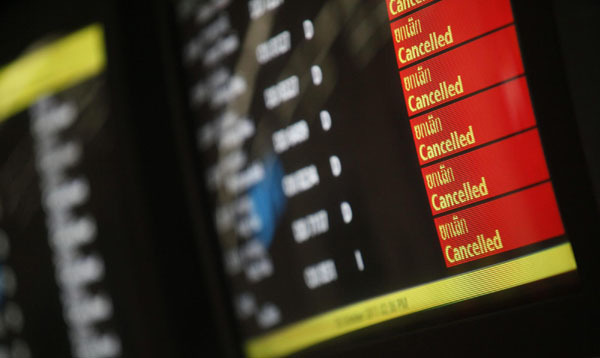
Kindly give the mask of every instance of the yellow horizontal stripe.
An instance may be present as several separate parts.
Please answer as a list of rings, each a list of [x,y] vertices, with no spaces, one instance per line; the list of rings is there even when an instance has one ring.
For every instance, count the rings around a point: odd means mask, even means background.
[[[263,336],[248,340],[245,347],[247,355],[251,357],[275,357],[289,354],[338,336],[388,320],[424,310],[473,298],[511,288],[575,270],[576,264],[570,243],[565,243],[554,247],[519,258],[484,268],[370,299],[325,313],[282,328]]]
[[[0,122],[26,108],[43,95],[53,93],[70,87],[100,72],[105,67],[105,55],[102,25],[94,24],[26,54],[4,67],[0,69]]]

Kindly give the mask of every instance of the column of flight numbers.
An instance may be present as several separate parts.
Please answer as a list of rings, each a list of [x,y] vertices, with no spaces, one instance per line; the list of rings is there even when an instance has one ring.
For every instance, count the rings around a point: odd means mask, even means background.
[[[295,243],[301,244],[330,231],[330,215],[326,209],[322,208],[292,220],[291,230]],[[322,179],[315,164],[311,164],[285,175],[282,180],[282,187],[286,197],[291,198],[318,185]],[[273,148],[276,154],[282,154],[288,150],[307,141],[310,136],[309,123],[302,119],[276,131],[272,135]],[[330,258],[313,263],[304,268],[303,273],[305,285],[310,289],[315,289],[334,282],[338,276],[337,270],[334,260]],[[298,76],[292,75],[263,91],[266,109],[274,109],[284,102],[297,96],[300,92]],[[257,48],[257,59],[268,57],[263,55],[269,52],[283,54],[291,48],[289,31],[283,31],[261,44]],[[327,134],[334,125],[332,115],[325,108],[319,112],[318,120],[322,131]],[[312,86],[319,87],[326,78],[321,67],[316,64],[312,64],[309,69]],[[342,161],[338,155],[333,154],[328,157],[328,162],[333,178],[339,178],[342,173]],[[347,201],[343,201],[338,205],[343,223],[350,224],[354,218],[351,206]],[[309,19],[304,19],[301,24],[304,41],[311,41],[316,34],[313,22]],[[360,251],[356,250],[354,253],[358,269],[364,271],[364,264]],[[283,39],[275,46],[277,39]],[[265,50],[269,46],[271,50]]]
[[[531,104],[509,0],[495,0],[476,2],[465,0],[446,0],[425,2],[387,0],[392,35],[406,107],[428,198],[446,265],[453,266],[562,235],[564,231],[553,192]]]

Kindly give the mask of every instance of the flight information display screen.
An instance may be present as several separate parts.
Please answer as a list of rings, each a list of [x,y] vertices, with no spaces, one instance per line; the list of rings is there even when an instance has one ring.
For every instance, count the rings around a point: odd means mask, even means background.
[[[388,321],[398,322],[420,312],[468,300],[484,305],[477,298],[524,285],[535,285],[544,292],[577,282],[576,263],[562,219],[546,157],[536,114],[519,42],[519,29],[509,0],[474,1],[460,0],[342,0],[299,2],[280,0],[175,1],[181,32],[182,60],[188,82],[190,111],[193,118],[199,158],[220,247],[247,356],[278,356],[293,353],[354,331]]]
[[[93,24],[68,34],[44,38],[12,61],[0,67],[0,222],[0,357],[28,358],[33,356],[110,357],[122,356],[121,339],[116,331],[113,313],[113,300],[106,281],[104,257],[97,239],[110,233],[115,222],[98,205],[98,196],[91,194],[102,192],[102,166],[97,164],[106,158],[106,147],[111,141],[105,130],[109,115],[105,67],[104,30],[100,24]]]

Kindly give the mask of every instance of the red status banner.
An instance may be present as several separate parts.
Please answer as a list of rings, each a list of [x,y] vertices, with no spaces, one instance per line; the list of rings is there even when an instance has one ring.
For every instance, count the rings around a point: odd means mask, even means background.
[[[482,1],[460,0],[442,1],[427,7],[415,13],[391,23],[392,36],[399,68],[405,67],[415,61],[420,60],[436,53],[513,22],[512,12],[509,0],[492,0]]]
[[[542,241],[565,234],[563,226],[551,184],[547,182],[529,189],[449,215],[438,218],[434,220],[446,266],[450,267]]]
[[[386,2],[389,19],[392,20],[409,12],[417,9],[428,3],[432,2],[434,0],[386,0]]]
[[[433,216],[438,214],[515,190],[548,179],[549,176],[537,129],[529,131],[476,150],[422,169],[423,178]],[[473,136],[473,131],[459,136],[454,136],[451,143],[443,146],[458,146]]]
[[[521,77],[458,102],[412,119],[411,126],[418,157],[421,165],[462,151],[472,147],[490,142],[516,132],[535,126],[536,123],[525,78]],[[453,138],[461,138],[462,135],[466,140],[453,145]]]
[[[524,73],[515,29],[513,25],[466,44],[440,56],[435,57],[413,66],[400,72],[405,102],[409,116],[414,115],[442,104],[509,79]]]

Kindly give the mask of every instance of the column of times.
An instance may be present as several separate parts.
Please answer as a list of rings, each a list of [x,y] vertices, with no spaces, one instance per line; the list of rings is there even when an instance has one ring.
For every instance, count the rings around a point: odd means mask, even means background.
[[[464,0],[418,1],[386,1],[404,98],[425,187],[446,265],[450,267],[562,235],[564,230],[552,188],[529,95],[511,8],[509,0],[495,0],[480,2]]]

